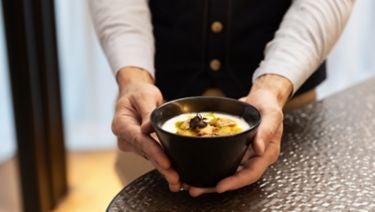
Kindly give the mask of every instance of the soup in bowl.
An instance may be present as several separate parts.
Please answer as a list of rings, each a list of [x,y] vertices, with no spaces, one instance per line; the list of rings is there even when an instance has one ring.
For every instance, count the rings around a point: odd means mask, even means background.
[[[255,107],[240,101],[233,99],[221,97],[206,97],[201,96],[178,99],[168,102],[155,109],[151,115],[151,123],[165,152],[171,161],[173,166],[180,175],[181,181],[193,186],[204,187],[213,187],[222,179],[235,173],[240,163],[242,158],[254,136],[257,128],[261,120],[260,114]]]
[[[167,131],[181,135],[197,137],[212,137],[233,135],[241,132],[245,130],[249,129],[249,125],[243,118],[234,116],[232,115],[214,112],[199,112],[197,113],[184,113],[172,118],[168,120],[162,125],[162,129]]]

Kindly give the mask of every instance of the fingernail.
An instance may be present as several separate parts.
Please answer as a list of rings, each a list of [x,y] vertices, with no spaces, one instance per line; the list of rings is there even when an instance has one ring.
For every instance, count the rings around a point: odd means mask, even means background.
[[[222,193],[226,192],[225,188],[224,190],[218,190],[218,193]]]
[[[217,191],[219,193],[223,193],[227,191],[229,189],[227,188],[223,187],[225,188],[218,188]]]

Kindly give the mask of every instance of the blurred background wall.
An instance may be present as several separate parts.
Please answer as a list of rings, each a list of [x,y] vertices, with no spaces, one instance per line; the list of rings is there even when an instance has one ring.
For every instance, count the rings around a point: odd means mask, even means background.
[[[115,99],[117,90],[114,78],[95,37],[85,0],[56,0],[57,27],[63,98],[63,106],[66,143],[69,150],[82,150],[115,148],[115,140],[110,129]],[[320,99],[375,75],[375,43],[372,37],[375,33],[375,14],[371,12],[375,10],[375,0],[358,0],[355,9],[344,33],[328,59],[329,75],[327,80],[318,88],[318,94]],[[16,149],[8,76],[6,52],[4,38],[2,12],[0,18],[0,162],[14,155]]]

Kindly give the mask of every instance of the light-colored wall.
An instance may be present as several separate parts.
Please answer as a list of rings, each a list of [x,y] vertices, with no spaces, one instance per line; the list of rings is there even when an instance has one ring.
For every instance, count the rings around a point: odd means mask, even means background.
[[[328,78],[318,89],[319,98],[323,98],[357,83],[375,75],[375,41],[373,37],[375,33],[375,8],[375,1],[371,0],[357,0],[355,7],[345,30],[334,49],[329,56],[328,63]]]

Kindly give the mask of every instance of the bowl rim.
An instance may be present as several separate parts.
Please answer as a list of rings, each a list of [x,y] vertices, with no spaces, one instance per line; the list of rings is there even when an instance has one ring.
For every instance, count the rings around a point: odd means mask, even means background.
[[[235,136],[239,136],[245,134],[246,134],[257,128],[260,124],[262,119],[261,115],[258,109],[252,105],[248,103],[232,98],[226,97],[204,96],[192,96],[188,97],[185,97],[172,100],[164,103],[159,106],[153,110],[151,114],[150,119],[151,124],[155,131],[157,129],[165,133],[174,136],[176,136],[186,138],[199,138],[197,139],[191,139],[194,140],[202,139],[204,140],[216,138],[227,138]],[[251,108],[256,112],[259,118],[255,124],[249,127],[249,129],[242,131],[242,132],[230,135],[218,136],[201,137],[193,136],[180,135],[175,133],[170,132],[165,130],[153,121],[157,110],[159,110],[167,105],[184,100],[188,100],[191,99],[218,99],[235,102]]]

